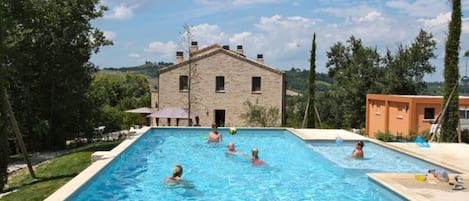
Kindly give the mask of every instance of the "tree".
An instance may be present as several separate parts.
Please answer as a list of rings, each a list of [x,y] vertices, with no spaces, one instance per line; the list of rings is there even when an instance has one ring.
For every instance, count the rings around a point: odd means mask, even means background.
[[[246,107],[246,112],[241,114],[240,118],[244,119],[244,120],[248,126],[254,126],[271,127],[280,126],[278,125],[279,113],[279,109],[275,107],[266,108],[266,107],[259,105],[256,101],[256,104],[251,103],[250,101],[247,101],[243,103],[247,108]]]
[[[340,123],[340,127],[347,128],[363,128],[365,120],[365,112],[366,94],[371,93],[377,93],[381,91],[380,84],[382,80],[383,71],[380,67],[380,56],[375,49],[362,46],[361,39],[357,39],[353,36],[347,41],[348,47],[339,42],[333,45],[327,53],[328,58],[327,67],[329,70],[328,75],[335,80],[335,91],[329,91],[325,97],[332,98],[327,100],[328,103],[332,103],[334,107],[328,107],[321,104],[322,111],[333,109],[336,113],[332,115],[336,118],[335,122],[329,122],[329,124],[336,125]],[[322,113],[322,116],[328,116]],[[325,101],[317,101],[320,102],[327,102]]]
[[[428,73],[434,73],[435,67],[429,63],[430,59],[435,58],[434,52],[436,43],[432,35],[421,29],[418,35],[410,46],[399,44],[395,55],[388,49],[385,56],[379,55],[375,48],[367,47],[363,46],[361,40],[352,36],[347,42],[347,46],[339,42],[332,46],[329,52],[327,52],[328,60],[327,67],[329,68],[328,75],[334,79],[334,86],[332,90],[320,94],[317,103],[320,104],[320,114],[325,117],[324,122],[333,127],[352,128],[362,128],[364,125],[365,115],[366,95],[370,93],[409,94],[418,94],[423,93],[426,86],[423,77]]]
[[[196,91],[201,88],[199,85],[200,81],[200,75],[197,69],[197,63],[192,61],[193,56],[192,45],[196,45],[194,40],[193,42],[193,37],[192,30],[190,25],[185,24],[183,27],[185,32],[181,34],[181,39],[182,47],[188,58],[188,91],[186,100],[181,100],[182,102],[186,102],[188,111],[188,126],[192,126],[192,117],[190,116],[192,108],[197,110],[200,105],[201,105],[200,101],[200,97],[198,97],[197,93],[192,93],[192,91]]]
[[[389,49],[388,49],[383,61],[386,69],[385,77],[387,85],[384,85],[384,93],[391,94],[413,95],[420,94],[425,90],[425,83],[423,80],[425,74],[435,72],[436,67],[430,64],[429,60],[437,57],[433,52],[436,48],[436,42],[433,38],[433,35],[428,33],[421,29],[414,41],[408,48],[402,44],[399,44],[397,51],[394,56]]]
[[[315,62],[316,58],[316,36],[314,32],[313,37],[312,44],[312,48],[310,54],[310,61],[309,82],[309,87],[308,100],[307,117],[307,121],[306,127],[309,128],[315,128],[316,118],[317,118],[315,114],[315,104],[314,100],[315,94],[315,70],[316,66]]]
[[[89,94],[94,106],[91,107],[97,109],[90,111],[93,117],[92,121],[94,125],[106,125],[106,129],[109,131],[113,131],[122,129],[126,129],[135,124],[141,125],[146,123],[146,118],[139,114],[126,113],[125,111],[134,108],[150,106],[150,98],[149,83],[145,77],[131,73],[114,75],[97,74],[92,82]]]
[[[104,36],[102,32],[91,25],[91,20],[102,16],[105,7],[97,6],[99,0],[74,1],[68,0],[64,1],[60,0],[24,0],[15,2],[15,8],[11,27],[6,37],[8,42],[7,51],[8,51],[7,60],[13,71],[10,78],[10,90],[14,110],[21,128],[27,137],[28,145],[35,149],[48,149],[63,148],[67,138],[85,130],[84,125],[80,123],[89,119],[89,100],[86,96],[96,67],[88,62],[92,52],[97,53],[100,46],[112,44]]]
[[[449,23],[449,32],[445,47],[445,61],[444,78],[443,97],[444,95],[443,103],[449,101],[449,104],[446,110],[446,114],[441,123],[441,140],[447,142],[457,142],[458,135],[457,131],[459,120],[459,92],[458,87],[459,71],[458,67],[459,57],[461,26],[461,19],[462,15],[461,10],[461,4],[460,0],[452,0],[452,12],[451,19]],[[456,89],[450,99],[449,99],[450,95],[454,88]]]
[[[7,84],[8,77],[6,61],[6,53],[4,50],[6,49],[6,45],[4,40],[6,36],[7,32],[6,33],[7,28],[12,20],[8,19],[10,15],[6,12],[9,7],[9,1],[2,1],[0,4],[0,88],[5,88]],[[6,111],[0,109],[0,192],[3,192],[4,185],[7,183],[8,176],[7,172],[7,168],[9,155],[8,132],[6,122],[8,122],[6,115]],[[0,94],[0,100],[3,100],[2,94]],[[4,104],[2,101],[0,104]]]

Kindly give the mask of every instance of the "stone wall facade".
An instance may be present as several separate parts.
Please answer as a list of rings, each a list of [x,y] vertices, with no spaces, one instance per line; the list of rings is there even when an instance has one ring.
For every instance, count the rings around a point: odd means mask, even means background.
[[[283,72],[264,65],[255,61],[250,60],[239,54],[233,51],[215,47],[220,49],[216,51],[207,51],[211,55],[192,59],[191,62],[185,62],[168,67],[168,69],[160,71],[158,104],[159,108],[173,107],[188,108],[188,90],[180,90],[180,76],[189,76],[189,66],[191,69],[191,88],[190,92],[191,96],[191,111],[198,113],[201,126],[209,126],[216,121],[215,116],[216,110],[225,110],[224,122],[221,126],[231,127],[232,126],[247,126],[247,123],[239,116],[247,111],[246,101],[263,106],[267,108],[274,107],[279,110],[279,118],[276,125],[279,126],[283,123],[285,94],[285,81]],[[252,81],[253,77],[260,77],[261,81],[261,90],[252,92]],[[216,91],[216,76],[224,77],[224,90]],[[181,121],[179,125],[188,125]],[[166,119],[161,125],[165,125]],[[171,122],[173,126],[176,123]]]

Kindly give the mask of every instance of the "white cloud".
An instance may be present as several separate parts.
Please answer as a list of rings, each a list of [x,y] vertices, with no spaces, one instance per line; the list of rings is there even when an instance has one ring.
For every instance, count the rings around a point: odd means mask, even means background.
[[[248,37],[252,36],[252,33],[250,32],[242,32],[240,33],[236,33],[231,37],[229,39],[230,44],[241,44],[245,43],[245,42],[248,38]]]
[[[429,31],[435,34],[440,34],[447,33],[448,29],[448,24],[450,20],[451,16],[451,12],[446,12],[448,13],[443,13],[433,18],[427,19],[418,19],[417,22],[419,22],[424,29]],[[442,38],[438,38],[438,42],[443,42],[444,40],[442,35]]]
[[[254,4],[271,3],[276,3],[284,1],[285,0],[192,0],[196,3],[207,5],[231,5],[235,6],[250,5]]]
[[[245,5],[252,4],[269,3],[277,3],[283,1],[281,0],[234,0],[233,3],[233,5],[237,6],[238,5]]]
[[[450,21],[451,17],[451,12],[446,12],[448,13],[440,14],[437,16],[435,18],[426,20],[424,19],[418,20],[421,21],[422,21],[425,27],[430,27],[439,26],[443,24],[446,25]]]
[[[398,9],[403,12],[406,13],[411,16],[432,17],[440,13],[445,13],[448,11],[449,5],[448,1],[440,0],[417,0],[409,2],[408,0],[391,0],[387,2],[386,1],[386,6]]]
[[[208,24],[204,23],[206,24],[202,24],[196,25],[191,27],[191,31],[193,36],[193,40],[197,41],[201,44],[206,44],[223,43],[227,41],[228,37],[221,29],[218,25],[214,25]]]
[[[300,47],[300,43],[298,41],[294,40],[293,41],[287,42],[286,47],[289,49],[295,49]]]
[[[377,11],[371,11],[373,12],[369,12],[366,16],[360,17],[355,21],[360,22],[371,22],[385,19],[383,18],[381,13]]]
[[[140,58],[140,55],[136,53],[131,53],[127,56],[134,58]]]
[[[460,2],[462,3],[462,9],[465,10],[469,10],[469,1],[464,1]]]
[[[116,38],[117,34],[115,32],[111,31],[105,31],[107,30],[103,31],[103,33],[106,38],[106,39],[113,40]]]
[[[105,13],[104,17],[103,17],[104,19],[119,20],[127,20],[132,18],[133,16],[133,8],[131,7],[127,7],[122,4],[120,5],[115,7],[109,12],[111,13]]]
[[[330,14],[337,17],[347,18],[354,17],[359,17],[363,16],[363,13],[368,13],[372,12],[376,10],[375,8],[363,5],[357,5],[359,6],[343,7],[335,7],[319,8],[314,10],[314,12],[321,13],[325,13]]]
[[[301,28],[306,29],[310,28],[315,24],[317,20],[315,20],[298,16],[287,17],[283,17],[279,15],[275,15],[271,17],[261,17],[260,22],[255,26],[261,30],[266,31],[276,31],[280,30],[287,31],[286,33],[281,33],[284,34],[295,34],[294,30],[295,31],[301,31]]]
[[[462,21],[462,33],[469,33],[469,18],[463,18]]]
[[[170,41],[165,43],[157,41],[150,43],[147,48],[144,49],[145,52],[150,53],[154,53],[158,54],[157,57],[161,59],[172,60],[174,57],[175,51],[176,53],[177,46],[174,42]]]

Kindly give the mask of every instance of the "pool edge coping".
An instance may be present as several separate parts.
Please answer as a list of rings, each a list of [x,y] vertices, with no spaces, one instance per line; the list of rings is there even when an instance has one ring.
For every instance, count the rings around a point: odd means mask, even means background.
[[[111,162],[144,134],[153,127],[143,127],[129,137],[113,149],[102,154],[100,158],[94,162],[84,170],[61,187],[44,200],[47,201],[66,200],[101,171]],[[412,176],[418,173],[367,173],[368,178],[369,178],[393,192],[406,199],[415,200],[430,200],[414,192],[415,189],[406,188],[398,182],[392,180],[403,178],[416,180]],[[355,135],[354,137],[346,136],[342,139],[346,141],[355,140],[365,140],[373,142],[391,149],[431,163],[445,167],[463,174],[465,173],[465,171],[447,163],[432,160],[418,155],[409,150],[374,139],[369,138],[343,129],[315,129],[318,130],[332,130]],[[339,133],[326,139],[306,137],[299,129],[285,127],[279,129],[285,129],[302,140],[306,141],[311,140],[334,140],[337,136],[342,137]],[[467,179],[469,175],[465,175]],[[407,190],[401,190],[405,188]]]

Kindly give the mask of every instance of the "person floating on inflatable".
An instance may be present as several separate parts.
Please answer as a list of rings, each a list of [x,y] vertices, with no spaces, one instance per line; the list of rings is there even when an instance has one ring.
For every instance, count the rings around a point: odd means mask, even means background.
[[[362,158],[364,157],[363,148],[364,144],[363,141],[359,140],[361,141],[357,141],[356,145],[355,143],[355,148],[352,152],[351,156],[354,158]]]
[[[264,161],[260,160],[258,156],[258,154],[259,152],[257,148],[253,148],[251,154],[251,160],[253,165],[260,165],[264,164]]]

